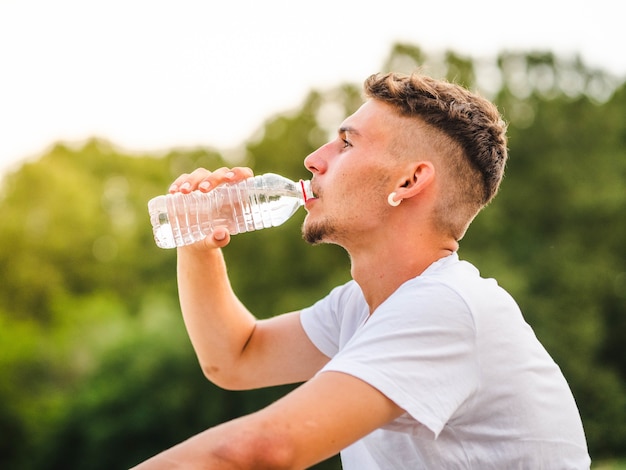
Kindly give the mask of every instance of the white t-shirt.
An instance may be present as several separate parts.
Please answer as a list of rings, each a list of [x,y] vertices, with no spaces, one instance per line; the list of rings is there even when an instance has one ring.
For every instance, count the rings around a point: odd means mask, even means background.
[[[344,470],[393,469],[529,469],[589,469],[590,463],[583,428],[575,401],[560,370],[539,342],[511,296],[490,279],[483,279],[472,265],[459,259],[456,253],[434,263],[419,276],[406,282],[370,315],[360,287],[353,281],[336,288],[326,297],[301,313],[301,322],[312,342],[332,360],[320,371],[339,371],[359,378],[382,392],[407,413],[345,449],[341,454]]]

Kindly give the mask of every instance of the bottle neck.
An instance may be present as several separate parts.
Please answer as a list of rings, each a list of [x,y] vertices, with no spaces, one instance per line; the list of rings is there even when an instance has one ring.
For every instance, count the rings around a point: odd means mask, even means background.
[[[299,183],[300,183],[301,188],[303,197],[305,204],[307,200],[311,199],[315,197],[311,189],[311,184],[310,180],[303,180],[301,179]]]

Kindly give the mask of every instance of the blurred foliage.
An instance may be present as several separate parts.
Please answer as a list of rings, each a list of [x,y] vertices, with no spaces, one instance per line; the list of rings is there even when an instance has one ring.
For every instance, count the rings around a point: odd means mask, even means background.
[[[229,160],[214,149],[173,150],[165,155],[127,155],[110,143],[95,139],[77,147],[59,144],[37,160],[4,177],[0,189],[0,265],[3,271],[0,286],[0,468],[86,470],[126,468],[212,425],[254,411],[291,390],[289,386],[240,393],[221,390],[204,380],[180,319],[175,281],[175,251],[155,248],[145,205],[150,198],[162,193],[176,176],[200,166],[214,168],[227,164],[248,164],[259,174],[270,170],[295,179],[308,177],[301,160],[328,139],[343,119],[361,104],[361,84],[341,84],[331,90],[312,90],[299,108],[270,117]],[[495,60],[469,59],[449,51],[429,56],[416,46],[398,43],[381,69],[410,72],[416,69],[477,89],[497,103],[509,123],[510,159],[501,193],[473,224],[461,245],[461,256],[475,263],[486,276],[495,277],[518,300],[527,319],[568,378],[581,411],[593,458],[626,457],[626,241],[626,89],[623,80],[587,67],[577,58],[565,60],[548,53],[501,53]],[[348,255],[335,246],[308,247],[299,236],[302,212],[279,228],[235,236],[226,251],[232,282],[241,299],[262,317],[307,306],[350,277]],[[336,457],[315,467],[321,469],[341,468]]]

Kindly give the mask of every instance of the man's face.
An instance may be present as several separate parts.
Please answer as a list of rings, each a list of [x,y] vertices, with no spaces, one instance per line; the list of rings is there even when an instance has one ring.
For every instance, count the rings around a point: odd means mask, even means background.
[[[387,195],[394,189],[390,182],[398,168],[398,160],[389,153],[391,141],[401,130],[401,118],[397,116],[389,105],[375,100],[369,100],[343,122],[335,138],[305,158],[305,166],[313,173],[312,185],[316,198],[306,203],[308,213],[303,226],[303,237],[310,243],[328,242],[346,246],[364,239],[380,226],[387,211]]]

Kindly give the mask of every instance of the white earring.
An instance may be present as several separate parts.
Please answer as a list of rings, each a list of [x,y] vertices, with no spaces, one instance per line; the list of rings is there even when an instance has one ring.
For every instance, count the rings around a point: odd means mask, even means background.
[[[396,195],[396,193],[395,192],[391,192],[388,197],[387,200],[388,204],[393,207],[395,207],[399,206],[403,199],[395,200],[394,199]]]

